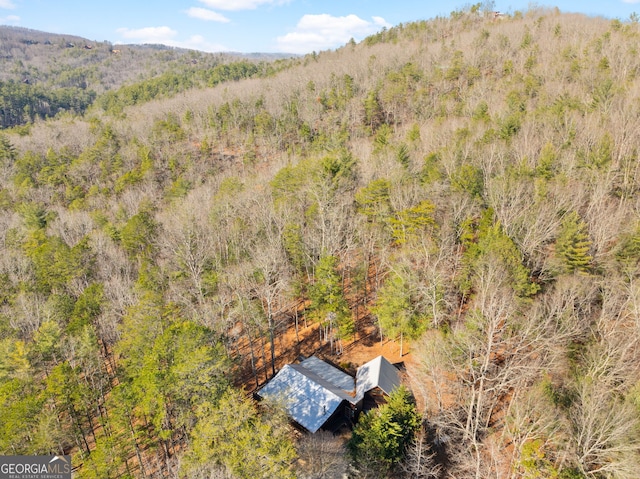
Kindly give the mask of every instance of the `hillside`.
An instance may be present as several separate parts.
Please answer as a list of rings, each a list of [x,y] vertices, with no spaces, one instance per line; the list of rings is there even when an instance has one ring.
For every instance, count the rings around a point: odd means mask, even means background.
[[[213,54],[158,45],[113,45],[108,42],[98,42],[78,37],[54,34],[16,27],[0,26],[0,128],[14,127],[67,112],[82,114],[97,100],[101,105],[112,104],[114,95],[135,97],[137,101],[169,96],[187,89],[215,84],[221,80],[249,77],[262,71],[268,62],[285,59],[286,55],[268,54],[253,54],[247,55],[228,53]],[[105,99],[105,92],[113,94]]]
[[[0,138],[0,418],[0,454],[72,453],[78,477],[343,477],[480,478],[635,478],[640,467],[639,222],[640,25],[537,8],[496,19],[474,7],[440,18],[400,25],[339,49],[249,68],[217,70],[217,76],[146,96],[129,85],[100,94],[82,110],[5,131]],[[362,363],[367,350],[379,352],[378,336],[405,361],[407,381],[415,397],[421,424],[409,427],[410,408],[393,398],[390,412],[361,420],[348,447],[332,435],[306,436],[294,430],[273,405],[255,405],[249,394],[292,358],[314,352],[349,370]]]
[[[44,83],[50,86],[75,86],[94,89],[99,94],[126,84],[154,77],[168,71],[176,72],[188,68],[199,70],[213,67],[221,63],[244,59],[256,61],[267,61],[287,58],[292,55],[261,53],[245,54],[232,52],[216,53],[209,53],[159,45],[112,44],[106,41],[97,41],[71,35],[56,34],[23,28],[0,25],[0,81],[22,81],[26,79],[33,83]]]

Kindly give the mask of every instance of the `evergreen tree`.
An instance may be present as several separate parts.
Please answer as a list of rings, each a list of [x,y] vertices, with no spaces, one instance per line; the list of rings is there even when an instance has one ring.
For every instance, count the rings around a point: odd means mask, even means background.
[[[221,465],[239,479],[277,478],[282,479],[293,479],[295,476],[291,468],[291,464],[295,457],[295,449],[289,436],[286,418],[275,411],[268,411],[263,416],[259,413],[252,401],[236,390],[230,389],[216,402],[205,402],[197,409],[198,422],[192,433],[191,449],[186,455],[183,469],[186,474],[202,465],[215,464]]]
[[[5,380],[0,377],[0,454],[27,454],[48,452],[48,448],[55,449],[55,444],[47,444],[42,449],[34,450],[32,441],[37,425],[38,418],[43,406],[43,397],[34,387],[34,383],[30,380],[13,379]]]
[[[338,259],[334,256],[327,255],[320,258],[316,266],[315,277],[315,281],[309,288],[309,294],[311,301],[310,309],[313,317],[319,321],[325,321],[329,317],[335,317],[337,322],[339,338],[345,338],[351,336],[355,331],[355,325],[345,297],[343,292],[341,278],[337,270],[337,263]]]
[[[395,215],[389,218],[388,222],[391,232],[396,244],[403,245],[419,239],[424,234],[434,230],[436,223],[434,217],[435,206],[430,200],[424,200],[414,206],[400,211]]]
[[[356,467],[366,477],[386,477],[403,458],[408,446],[412,441],[421,424],[421,420],[409,392],[406,387],[402,386],[391,393],[386,404],[377,409],[372,410],[362,415],[353,431],[348,447]]]
[[[474,272],[481,269],[483,262],[497,261],[501,263],[510,277],[513,289],[520,297],[529,297],[538,292],[539,286],[531,280],[531,275],[529,271],[523,264],[522,254],[513,241],[504,231],[500,223],[495,220],[493,210],[487,208],[477,222],[469,218],[463,225],[463,231],[460,239],[466,249],[464,256],[464,268],[461,287],[465,291],[470,289]]]
[[[17,154],[15,149],[11,143],[5,135],[0,135],[0,166],[7,165],[13,163],[17,157]]]
[[[382,107],[379,99],[377,90],[371,90],[366,96],[364,100],[364,119],[365,125],[369,128],[372,133],[376,131],[378,127],[382,124],[384,120]]]
[[[151,256],[153,252],[153,240],[157,230],[157,226],[150,211],[143,210],[130,218],[120,232],[121,243],[126,252],[132,257],[136,257],[143,258]]]
[[[391,184],[388,179],[380,178],[372,181],[366,186],[358,190],[355,195],[355,199],[358,210],[358,212],[364,215],[372,222],[379,221],[387,216],[391,212],[390,193]]]
[[[572,272],[586,272],[590,269],[592,258],[590,254],[591,241],[588,236],[586,223],[582,220],[576,212],[572,211],[566,215],[563,221],[560,233],[556,241],[556,252],[562,261],[567,271]]]
[[[640,260],[640,226],[637,226],[633,231],[621,237],[616,253],[616,258],[623,267],[632,269],[635,268]]]
[[[400,340],[400,356],[403,356],[404,348],[404,337],[415,338],[421,329],[420,318],[412,301],[410,286],[411,282],[396,272],[392,272],[379,291],[377,300],[372,312],[377,316],[382,332],[389,337]]]
[[[287,223],[284,228],[282,235],[283,245],[289,261],[299,275],[305,271],[307,266],[307,254],[305,250],[305,246],[303,240],[302,229],[299,224],[293,223]]]

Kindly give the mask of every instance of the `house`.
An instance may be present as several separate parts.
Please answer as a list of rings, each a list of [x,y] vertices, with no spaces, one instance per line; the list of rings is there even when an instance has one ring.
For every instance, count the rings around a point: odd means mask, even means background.
[[[338,422],[342,419],[348,419],[352,417],[355,383],[354,378],[340,370],[312,355],[299,364],[287,364],[256,394],[262,398],[268,398],[275,401],[281,401],[291,419],[311,433],[315,432],[332,419]]]
[[[400,376],[397,368],[390,363],[387,359],[382,356],[377,357],[358,368],[356,376],[356,395],[355,397],[360,409],[370,409],[364,403],[366,398],[375,405],[379,405],[384,400],[383,396],[388,396],[394,389],[398,388],[401,384]]]
[[[309,432],[314,433],[321,428],[335,430],[346,423],[350,424],[358,412],[362,410],[367,394],[378,391],[387,395],[401,384],[398,370],[381,355],[359,368],[355,378],[315,356],[311,356],[298,364],[286,364],[256,395],[261,398],[281,402],[291,419]]]

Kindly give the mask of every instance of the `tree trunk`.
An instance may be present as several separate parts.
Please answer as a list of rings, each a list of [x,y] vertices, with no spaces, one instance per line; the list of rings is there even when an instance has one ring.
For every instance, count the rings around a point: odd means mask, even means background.
[[[265,382],[268,381],[268,368],[266,358],[264,340],[264,338],[261,334],[261,352],[265,377]]]
[[[259,381],[257,372],[256,363],[255,357],[253,349],[253,340],[249,330],[249,328],[247,328],[247,332],[246,332],[249,343],[250,351],[250,361],[253,374],[255,379],[256,387],[256,389],[259,385]]]
[[[131,416],[127,415],[130,428],[130,432],[134,443],[134,447],[138,461],[140,466],[140,470],[143,478],[146,478],[146,474],[142,457],[140,447],[137,440],[132,420],[131,421]]]
[[[275,376],[276,372],[275,367],[275,334],[274,330],[275,328],[273,324],[273,319],[269,316],[269,324],[270,346],[271,364],[272,372],[272,376]]]

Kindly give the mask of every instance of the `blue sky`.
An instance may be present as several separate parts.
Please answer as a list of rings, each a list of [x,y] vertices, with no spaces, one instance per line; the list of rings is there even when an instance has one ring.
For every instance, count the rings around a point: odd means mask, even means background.
[[[354,38],[357,42],[383,28],[410,21],[428,19],[438,15],[447,15],[452,11],[476,2],[472,0],[447,2],[426,0],[143,0],[0,0],[0,24],[13,25],[50,32],[82,36],[90,40],[117,43],[157,43],[212,52],[221,51],[306,53],[336,48]],[[554,3],[536,2],[540,5],[557,6],[562,12],[576,12],[626,20],[632,12],[640,12],[640,0],[558,0]],[[528,8],[529,0],[495,0],[495,10],[510,13]]]

